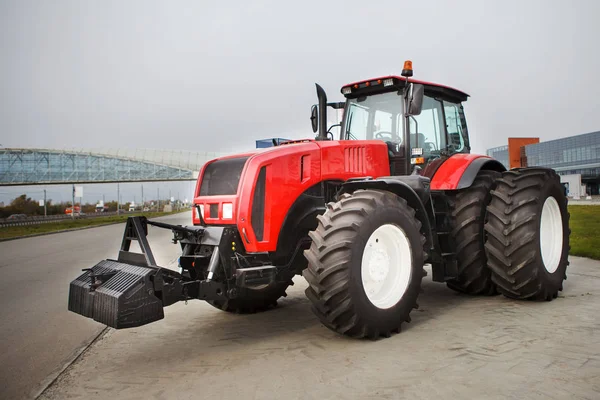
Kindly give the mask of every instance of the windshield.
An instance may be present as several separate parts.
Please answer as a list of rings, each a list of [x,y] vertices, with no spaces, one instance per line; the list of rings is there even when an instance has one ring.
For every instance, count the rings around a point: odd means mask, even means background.
[[[345,126],[345,130],[342,134],[342,140],[370,140],[377,139],[392,142],[401,143],[403,136],[402,120],[403,98],[395,91],[392,92],[349,100],[346,116]]]

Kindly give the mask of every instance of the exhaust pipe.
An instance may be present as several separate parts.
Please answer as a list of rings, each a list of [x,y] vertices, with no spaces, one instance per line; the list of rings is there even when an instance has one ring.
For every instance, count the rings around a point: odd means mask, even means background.
[[[319,140],[327,140],[327,97],[324,89],[320,85],[316,84],[316,86],[318,101],[319,116],[318,118],[319,134],[317,138]]]

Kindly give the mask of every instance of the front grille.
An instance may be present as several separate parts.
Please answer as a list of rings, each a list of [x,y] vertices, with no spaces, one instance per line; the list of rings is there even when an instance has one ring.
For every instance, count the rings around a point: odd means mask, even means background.
[[[205,170],[202,179],[199,196],[236,195],[238,186],[243,169],[248,157],[242,158],[237,158],[221,160],[216,161],[208,165]]]

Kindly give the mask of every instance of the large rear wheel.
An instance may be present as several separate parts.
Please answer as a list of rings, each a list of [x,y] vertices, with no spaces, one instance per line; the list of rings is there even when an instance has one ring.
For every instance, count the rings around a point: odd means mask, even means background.
[[[488,208],[488,220],[485,226],[487,241],[485,247],[488,258],[488,265],[492,271],[492,278],[498,286],[499,291],[508,297],[517,299],[550,300],[557,297],[558,291],[562,290],[568,264],[569,242],[569,217],[566,197],[558,175],[553,170],[544,168],[524,168],[507,171],[497,181],[497,188],[492,193],[492,200]]]
[[[497,295],[496,285],[492,280],[491,271],[487,266],[487,259],[484,247],[484,228],[486,209],[491,200],[491,192],[495,187],[495,180],[502,174],[495,171],[482,170],[478,174],[473,183],[469,188],[449,193],[450,211],[450,216],[452,227],[452,235],[456,244],[456,254],[458,266],[458,276],[454,279],[447,282],[447,286],[456,291],[472,295]]]
[[[399,332],[402,323],[410,321],[409,313],[416,307],[422,279],[425,274],[423,267],[425,256],[423,249],[425,239],[420,230],[422,225],[415,216],[415,211],[407,205],[406,201],[390,192],[375,190],[358,190],[351,194],[344,194],[338,202],[329,204],[326,213],[318,217],[319,223],[317,229],[309,234],[312,239],[311,247],[304,252],[309,264],[303,273],[309,284],[306,294],[312,304],[313,311],[324,325],[336,332],[353,337],[368,337],[374,339],[382,336],[389,337],[392,332]]]

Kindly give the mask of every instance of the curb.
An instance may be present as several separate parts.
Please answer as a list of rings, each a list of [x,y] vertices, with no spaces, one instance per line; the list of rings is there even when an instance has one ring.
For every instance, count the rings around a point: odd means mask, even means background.
[[[87,344],[78,350],[73,358],[65,363],[56,374],[52,374],[55,376],[50,376],[43,385],[33,397],[33,399],[39,399],[43,395],[55,384],[56,384],[63,374],[79,361],[87,352],[91,347],[104,338],[110,329],[107,325]]]

